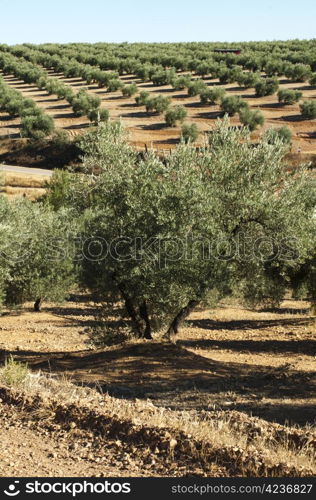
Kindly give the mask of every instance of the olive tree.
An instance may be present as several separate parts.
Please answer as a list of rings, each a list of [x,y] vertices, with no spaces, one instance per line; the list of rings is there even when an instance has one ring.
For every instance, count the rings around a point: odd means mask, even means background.
[[[256,95],[257,97],[261,97],[265,96],[272,95],[277,91],[279,87],[279,83],[277,79],[275,78],[265,78],[267,79],[262,79],[255,84],[255,89]]]
[[[33,203],[24,199],[13,202],[7,203],[0,197],[1,224],[0,229],[1,240],[0,251],[0,288],[2,292],[2,300],[7,306],[18,305],[30,300],[34,302],[36,310],[40,310],[41,303],[44,299],[57,301],[64,299],[75,279],[75,242],[77,221],[71,211],[61,208],[58,212],[41,203]]]
[[[116,313],[139,338],[151,338],[154,331],[162,331],[167,337],[177,332],[182,321],[211,291],[219,297],[231,294],[238,286],[241,295],[262,300],[266,295],[272,300],[280,300],[290,284],[290,275],[307,261],[315,244],[310,235],[315,235],[315,179],[302,167],[293,174],[284,167],[284,155],[287,149],[279,140],[273,145],[264,138],[255,145],[251,142],[248,128],[233,129],[226,120],[218,122],[201,151],[183,142],[163,160],[150,150],[141,156],[128,144],[119,124],[106,123],[85,135],[81,146],[85,152],[84,161],[85,175],[75,189],[69,188],[70,196],[65,196],[66,203],[83,215],[84,227],[81,235],[84,249],[81,264],[81,281],[106,303],[113,304],[107,321]]]
[[[290,89],[282,89],[278,91],[278,101],[281,103],[288,105],[293,104],[297,102],[301,99],[302,95],[302,92]]]
[[[248,108],[243,108],[239,113],[240,122],[245,126],[247,126],[250,131],[256,130],[257,126],[262,126],[264,123],[264,118],[262,112],[259,110],[252,110]]]
[[[221,87],[214,87],[203,90],[200,94],[200,100],[202,104],[206,104],[215,105],[215,104],[220,102],[224,98],[225,94],[225,89]]]
[[[307,100],[300,104],[300,110],[303,117],[303,118],[308,119],[315,119],[316,117],[316,101],[311,100]]]
[[[187,112],[184,106],[178,105],[176,106],[171,107],[166,111],[165,115],[165,119],[166,123],[169,127],[174,127],[178,121],[183,122],[187,115]]]
[[[198,137],[198,128],[196,124],[195,123],[189,124],[188,123],[184,123],[181,128],[181,137],[184,142],[187,143],[191,142],[192,143],[196,141]]]
[[[232,116],[239,112],[243,109],[248,109],[249,107],[248,103],[242,98],[239,96],[227,96],[229,97],[224,97],[221,103],[221,109],[224,113],[230,115],[228,116]]]

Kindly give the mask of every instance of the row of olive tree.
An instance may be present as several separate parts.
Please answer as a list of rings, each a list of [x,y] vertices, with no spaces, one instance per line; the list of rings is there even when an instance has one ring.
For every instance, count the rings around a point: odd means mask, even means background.
[[[101,107],[101,100],[98,96],[89,94],[86,89],[81,89],[79,92],[75,93],[70,86],[55,78],[49,77],[46,72],[32,63],[23,62],[18,58],[9,54],[0,54],[0,66],[5,74],[12,74],[28,83],[34,83],[38,88],[46,90],[49,95],[55,94],[60,99],[65,99],[71,106],[76,116],[81,116],[86,115],[91,122],[97,123],[100,121],[107,121],[109,117],[109,111]],[[40,121],[44,123],[43,119]]]
[[[42,139],[52,133],[54,129],[54,124],[53,119],[39,108],[33,100],[26,98],[18,91],[9,87],[4,80],[0,76],[0,110],[9,114],[12,118],[19,117],[21,118],[21,136],[36,140],[38,139]]]

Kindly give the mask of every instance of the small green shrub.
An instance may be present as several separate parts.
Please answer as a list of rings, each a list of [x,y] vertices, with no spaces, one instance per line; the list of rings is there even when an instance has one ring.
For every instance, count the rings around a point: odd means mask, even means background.
[[[28,375],[29,371],[26,365],[16,361],[14,359],[12,355],[6,359],[4,366],[0,370],[0,383],[8,387],[13,388],[18,388],[22,386],[26,379]]]
[[[208,104],[213,105],[219,102],[224,98],[225,94],[225,89],[221,87],[212,87],[214,88],[210,88],[203,90],[200,94],[200,100],[202,104]]]
[[[275,78],[269,78],[265,79],[262,79],[256,83],[255,88],[256,95],[257,97],[261,97],[265,96],[272,95],[277,91],[279,87],[279,83],[277,79]]]
[[[183,106],[179,105],[168,109],[165,115],[165,120],[167,125],[171,127],[177,126],[176,125],[177,121],[183,122],[187,115],[187,111],[186,110]]]
[[[232,116],[241,111],[241,110],[249,107],[246,101],[244,100],[239,96],[228,96],[230,97],[225,97],[222,101],[221,105],[221,109],[224,113],[230,115],[228,116]]]
[[[176,78],[171,82],[173,88],[176,90],[183,90],[186,88],[188,88],[191,83],[191,77],[189,76],[180,76]]]
[[[169,98],[161,95],[147,99],[145,104],[147,113],[148,112],[154,112],[160,114],[167,110],[171,102]]]
[[[36,140],[40,140],[43,139],[52,133],[54,129],[54,123],[53,119],[49,116],[41,113],[36,113],[38,114],[33,114],[22,117],[21,122],[21,136]]]
[[[196,141],[198,137],[198,129],[196,124],[194,123],[190,124],[184,123],[181,128],[181,136],[182,140],[186,143],[192,143]]]
[[[191,98],[200,94],[208,88],[204,81],[202,80],[195,80],[195,81],[190,83],[188,87],[188,94]]]
[[[315,119],[316,117],[316,100],[307,100],[300,104],[300,108],[302,116],[306,119]]]
[[[96,125],[101,122],[105,122],[108,121],[109,117],[109,112],[107,109],[101,108],[103,109],[94,109],[89,112],[87,116],[88,116],[89,120]]]
[[[284,127],[276,128],[271,128],[266,131],[266,135],[268,140],[268,143],[271,144],[275,145],[275,144],[277,140],[281,140],[284,144],[289,144],[291,143],[292,135],[291,130],[286,126],[282,126]]]
[[[124,97],[132,97],[135,93],[136,95],[138,88],[137,90],[137,86],[135,83],[131,83],[133,84],[123,86],[121,90]]]
[[[316,86],[316,72],[312,73],[310,78],[309,80],[309,84],[312,86]]]
[[[260,110],[251,110],[248,108],[244,108],[239,112],[239,116],[240,120],[243,125],[248,127],[250,131],[256,130],[257,126],[262,126],[264,122],[264,118]]]
[[[302,92],[294,90],[288,89],[282,89],[278,91],[278,101],[281,103],[287,104],[288,105],[293,104],[297,102],[301,99],[302,95]]]
[[[135,98],[135,101],[138,106],[145,106],[147,102],[150,98],[150,93],[146,91],[141,91],[139,95]]]
[[[123,85],[121,81],[117,78],[112,78],[114,79],[110,79],[107,84],[107,91],[110,92],[114,92],[122,88]]]

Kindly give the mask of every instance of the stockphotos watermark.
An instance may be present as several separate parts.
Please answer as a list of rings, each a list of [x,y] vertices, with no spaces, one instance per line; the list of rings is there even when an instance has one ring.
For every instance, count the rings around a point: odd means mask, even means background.
[[[107,480],[98,482],[91,482],[87,480],[83,480],[80,482],[63,482],[59,481],[53,482],[45,482],[36,480],[31,482],[27,482],[23,491],[20,486],[20,481],[16,480],[11,483],[3,492],[8,497],[16,497],[21,494],[50,494],[63,495],[67,494],[72,496],[74,499],[77,495],[88,494],[127,494],[131,493],[131,483],[127,482],[122,483],[118,482],[112,482]]]
[[[198,258],[205,261],[209,260],[246,262],[259,262],[276,260],[286,262],[299,260],[298,243],[294,236],[281,239],[277,241],[273,238],[265,237],[252,238],[246,235],[239,235],[233,239],[218,238],[211,240],[207,238],[160,238],[154,237],[146,238],[140,237],[122,236],[109,240],[100,236],[78,237],[71,235],[66,235],[62,238],[48,238],[40,243],[42,253],[47,262],[61,261],[70,258],[78,262],[85,260],[99,263],[109,260],[121,262],[133,262],[149,261],[157,263],[158,267],[164,268],[173,263],[181,261],[192,261]],[[35,252],[39,251],[34,245],[31,234],[26,233],[21,235],[19,240],[13,245],[8,245],[0,249],[0,257],[11,263],[24,262]]]

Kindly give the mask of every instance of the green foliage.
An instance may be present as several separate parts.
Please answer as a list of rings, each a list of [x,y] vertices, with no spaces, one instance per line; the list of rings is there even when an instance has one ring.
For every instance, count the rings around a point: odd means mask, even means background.
[[[316,117],[316,100],[307,100],[300,104],[300,109],[302,116],[306,119],[315,119]]]
[[[5,361],[4,366],[0,368],[0,383],[5,386],[11,388],[20,388],[23,384],[28,376],[29,372],[27,365],[26,365],[14,360],[11,354]]]
[[[159,96],[153,97],[146,99],[145,105],[147,113],[154,112],[160,114],[167,110],[171,102],[170,98],[160,95]]]
[[[137,86],[135,83],[131,83],[133,84],[123,86],[121,90],[124,97],[132,97],[135,93],[136,95],[138,88],[137,90]]]
[[[278,91],[278,101],[281,103],[287,104],[288,105],[293,104],[297,102],[301,99],[302,95],[302,92],[294,90],[288,89],[282,89]]]
[[[208,104],[213,105],[220,102],[224,98],[225,94],[225,89],[221,87],[211,87],[213,88],[208,88],[204,90],[200,93],[200,100],[202,104]]]
[[[291,81],[298,82],[302,82],[306,81],[310,77],[311,71],[311,69],[309,65],[303,64],[296,64],[292,65],[289,65],[285,71],[285,76],[287,76]]]
[[[227,67],[224,67],[219,70],[219,74],[218,75],[220,83],[224,84],[231,83],[237,81],[241,78],[243,73],[239,67],[236,67],[231,69]]]
[[[250,110],[249,108],[245,108],[240,110],[239,115],[240,121],[243,125],[248,127],[250,131],[251,131],[255,130],[258,126],[262,126],[264,123],[264,118],[262,113],[258,110]]]
[[[104,122],[108,121],[109,117],[109,112],[107,109],[103,108],[101,109],[93,109],[90,111],[89,111],[87,117],[88,115],[89,120],[95,124],[96,125],[100,123],[100,122]]]
[[[255,87],[255,86],[260,80],[260,75],[259,73],[249,72],[245,72],[247,73],[242,73],[238,76],[236,82],[237,80],[238,85],[246,89]]]
[[[183,141],[187,144],[188,143],[193,143],[197,140],[198,136],[198,129],[196,124],[194,123],[190,124],[186,123],[184,123],[181,128],[181,137]]]
[[[256,95],[257,97],[261,97],[265,96],[272,95],[277,91],[279,87],[279,83],[277,79],[275,78],[267,78],[265,79],[261,79],[255,86]]]
[[[188,94],[191,98],[200,94],[208,88],[204,81],[202,80],[196,80],[192,82],[191,82],[188,87]]]
[[[172,87],[176,90],[184,90],[184,89],[189,87],[191,83],[191,78],[188,74],[187,76],[180,76],[173,79],[171,83]]]
[[[315,72],[313,73],[312,73],[310,77],[309,82],[311,86],[316,86],[316,72]]]
[[[21,122],[21,136],[36,140],[40,140],[44,138],[52,133],[54,129],[54,123],[53,119],[49,116],[44,114],[39,113],[35,115],[27,115],[22,117]]]
[[[166,111],[165,118],[166,123],[169,127],[173,127],[176,126],[177,121],[183,122],[187,115],[187,111],[186,110],[183,106],[179,105],[167,109],[169,110]]]
[[[100,107],[101,101],[99,97],[90,95],[84,90],[80,90],[72,100],[72,108],[74,113],[78,116],[88,115],[89,112],[96,110]]]
[[[275,145],[278,141],[280,141],[285,144],[289,144],[291,143],[292,135],[291,131],[288,127],[284,126],[283,127],[277,128],[272,128],[268,129],[265,135],[265,137],[268,143],[271,144]]]
[[[220,106],[222,111],[230,116],[232,116],[238,113],[243,109],[249,108],[247,102],[240,97],[238,96],[228,96],[230,97],[225,97],[222,101]]]
[[[271,145],[265,136],[256,146],[251,142],[247,128],[235,129],[225,120],[218,122],[202,151],[182,143],[163,160],[150,151],[140,159],[134,150],[129,146],[118,124],[108,123],[88,133],[82,146],[86,152],[84,162],[86,174],[79,183],[74,176],[75,189],[70,185],[65,203],[83,215],[84,225],[82,236],[93,242],[81,263],[81,279],[84,286],[88,287],[105,302],[122,306],[124,310],[118,313],[118,321],[124,321],[128,328],[141,337],[149,337],[154,330],[176,331],[177,318],[183,318],[190,308],[206,298],[211,289],[218,298],[230,293],[237,287],[244,296],[262,300],[266,296],[275,301],[280,300],[289,285],[289,276],[300,268],[314,249],[316,188],[315,179],[302,169],[296,170],[295,175],[285,169],[283,157],[287,150],[281,141]],[[111,306],[107,315],[109,322],[114,313]],[[93,173],[97,167],[98,176]]]
[[[47,205],[39,203],[33,203],[25,199],[14,201],[8,203],[0,196],[0,211],[1,215],[0,236],[0,286],[4,303],[10,306],[18,305],[29,300],[34,301],[39,298],[57,301],[63,300],[74,280],[74,260],[75,252],[74,239],[78,225],[75,215],[71,211],[62,209],[55,211]]]
[[[107,91],[110,92],[114,92],[122,88],[123,86],[122,82],[117,78],[112,78],[114,79],[110,79],[107,84]]]
[[[155,86],[161,86],[171,84],[173,80],[177,77],[177,75],[174,69],[170,69],[168,70],[161,70],[155,73],[151,76],[151,80]]]
[[[136,104],[139,106],[145,106],[147,101],[150,99],[150,93],[146,91],[141,91],[139,95],[135,99]]]

